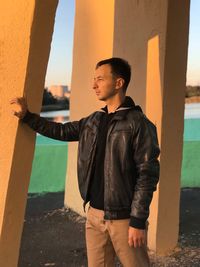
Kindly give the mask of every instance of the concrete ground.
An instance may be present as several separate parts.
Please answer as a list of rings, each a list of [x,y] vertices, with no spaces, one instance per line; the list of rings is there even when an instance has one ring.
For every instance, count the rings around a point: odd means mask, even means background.
[[[29,195],[24,224],[18,267],[38,267],[42,266],[69,267],[86,267],[87,263],[84,234],[84,227],[85,219],[70,210],[63,208],[64,193],[52,193],[40,196]],[[184,267],[200,267],[200,188],[193,189],[182,189],[181,196],[180,219],[180,234],[178,247],[171,254],[164,257],[159,257],[150,252],[151,266],[173,267],[179,266]],[[121,266],[119,262],[116,259],[116,266]]]

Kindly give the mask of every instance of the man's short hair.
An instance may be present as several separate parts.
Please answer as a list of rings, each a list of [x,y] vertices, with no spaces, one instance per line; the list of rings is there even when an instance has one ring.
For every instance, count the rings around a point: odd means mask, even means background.
[[[119,77],[124,79],[124,84],[123,88],[124,92],[126,92],[128,85],[130,81],[131,75],[131,67],[127,61],[121,58],[114,57],[112,58],[106,59],[98,62],[96,66],[96,69],[101,66],[105,64],[109,64],[111,67],[112,74],[117,78],[119,78]]]

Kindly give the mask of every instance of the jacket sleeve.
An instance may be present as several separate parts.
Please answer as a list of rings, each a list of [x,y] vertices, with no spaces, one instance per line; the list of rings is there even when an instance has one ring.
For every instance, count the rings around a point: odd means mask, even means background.
[[[79,140],[79,136],[81,124],[83,120],[64,123],[65,124],[48,121],[47,119],[29,111],[28,110],[25,116],[21,121],[27,124],[28,124],[30,128],[44,136],[55,139],[63,141],[77,141]]]
[[[152,123],[143,115],[136,126],[135,133],[133,137],[133,148],[134,160],[136,165],[137,173],[137,177],[131,209],[131,213],[130,226],[140,229],[145,229],[146,221],[149,215],[149,207],[153,196],[153,192],[157,189],[156,188],[159,178],[159,164],[158,157],[160,153],[158,142],[157,133],[155,125]]]

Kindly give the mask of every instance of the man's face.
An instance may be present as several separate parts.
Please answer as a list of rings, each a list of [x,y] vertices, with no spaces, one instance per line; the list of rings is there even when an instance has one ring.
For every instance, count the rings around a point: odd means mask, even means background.
[[[97,96],[99,100],[105,101],[107,100],[116,94],[117,94],[118,90],[116,88],[116,78],[113,77],[111,70],[111,66],[108,64],[104,64],[96,69],[95,72],[93,87]]]

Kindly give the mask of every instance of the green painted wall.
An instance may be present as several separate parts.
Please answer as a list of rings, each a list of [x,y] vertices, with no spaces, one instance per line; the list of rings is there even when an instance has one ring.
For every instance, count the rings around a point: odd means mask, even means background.
[[[200,141],[200,119],[185,119],[184,122],[184,141]]]
[[[29,188],[29,193],[36,193],[55,192],[64,191],[65,186],[65,182],[67,163],[67,153],[68,147],[67,142],[63,142],[44,137],[38,135],[36,141],[36,146],[33,163],[32,167],[32,171]]]
[[[183,156],[182,167],[181,180],[181,186],[184,187],[200,187],[200,119],[185,119],[184,124],[184,135]]]
[[[183,153],[182,169],[181,178],[181,187],[200,187],[200,141],[186,141],[184,142]]]

